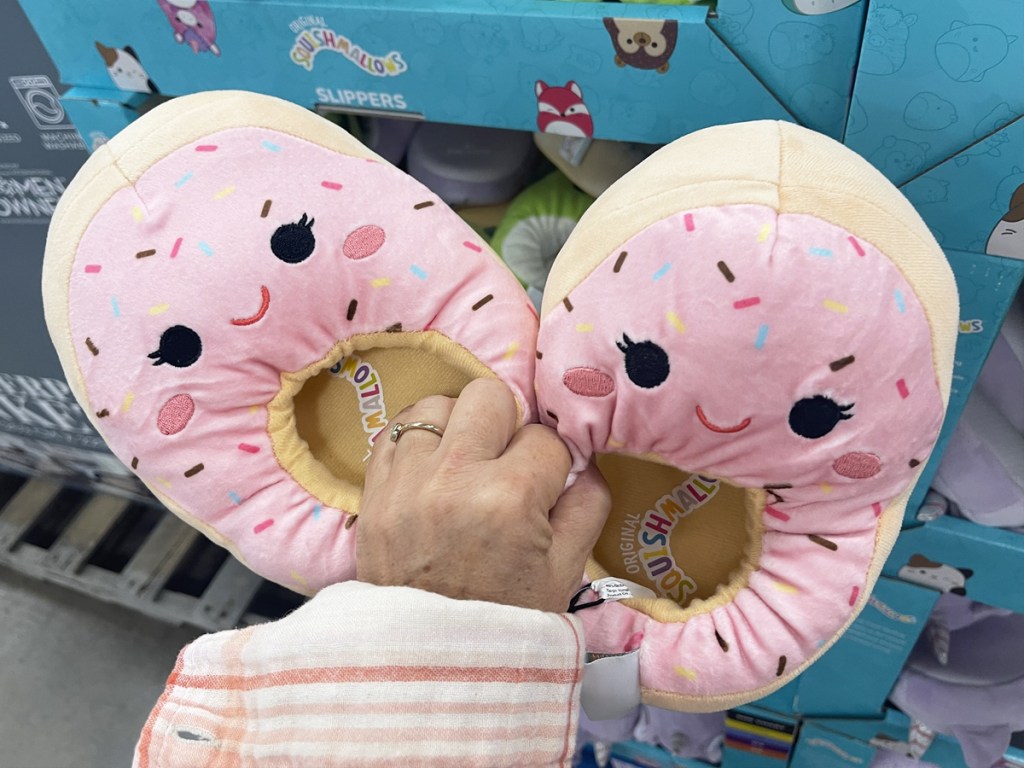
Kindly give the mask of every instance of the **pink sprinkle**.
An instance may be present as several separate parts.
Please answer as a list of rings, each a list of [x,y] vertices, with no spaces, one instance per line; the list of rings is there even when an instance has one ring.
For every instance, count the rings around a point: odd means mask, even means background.
[[[253,532],[257,535],[274,524],[274,519],[268,519],[258,524],[253,528]]]
[[[880,502],[876,502],[872,504],[872,509],[874,513],[875,517],[881,516],[882,510],[882,506]]]
[[[325,180],[320,183],[322,187],[337,191],[342,189],[342,184]]]
[[[734,308],[741,309],[753,306],[760,304],[760,297],[751,297],[734,302]]]
[[[692,214],[687,213],[684,217],[686,231],[691,232],[695,231],[695,226],[693,216]]]
[[[857,601],[859,595],[860,589],[858,586],[854,586],[851,591],[849,600],[849,604],[851,607],[855,605]]]
[[[896,385],[901,398],[905,399],[909,396],[909,392],[908,388],[904,379],[898,380]]]
[[[476,252],[482,252],[482,248],[474,243],[468,241],[464,241],[463,244],[466,247]]]
[[[85,266],[85,272],[89,274],[94,274],[100,272],[102,267],[98,264],[90,264]]]
[[[251,454],[259,453],[260,447],[246,443],[241,443],[238,445],[238,449]]]
[[[198,152],[212,152],[218,149],[217,145],[199,145],[194,149]]]
[[[173,246],[170,254],[170,258],[175,258],[177,255],[181,246],[183,238],[178,237]]]
[[[854,237],[850,236],[848,239],[858,255],[862,257],[865,256],[865,251],[859,243]]]
[[[642,632],[635,632],[630,636],[625,645],[624,652],[628,653],[635,650],[640,647],[644,636]]]
[[[769,505],[765,506],[765,512],[769,515],[784,522],[788,522],[791,519],[789,515]]]

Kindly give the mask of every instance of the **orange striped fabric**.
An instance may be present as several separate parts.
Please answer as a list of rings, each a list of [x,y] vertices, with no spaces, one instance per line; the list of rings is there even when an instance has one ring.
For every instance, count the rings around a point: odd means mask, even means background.
[[[136,748],[134,768],[308,768],[403,766],[453,767],[570,766],[575,743],[583,652],[579,624],[569,616],[472,601],[459,601],[407,588],[374,586],[351,582],[326,588],[298,611],[272,624],[204,636],[181,652],[164,692],[150,714]]]

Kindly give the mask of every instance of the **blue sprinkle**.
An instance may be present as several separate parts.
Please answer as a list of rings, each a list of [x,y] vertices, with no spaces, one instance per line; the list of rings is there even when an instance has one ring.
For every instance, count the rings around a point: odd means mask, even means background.
[[[901,290],[896,289],[894,294],[898,309],[900,313],[905,313],[906,309],[905,300]]]
[[[765,343],[768,333],[770,327],[766,324],[761,324],[759,327],[758,334],[755,343],[755,349],[761,350]]]
[[[312,512],[312,516],[314,520],[319,520],[322,508],[321,504],[318,503],[314,505]]]
[[[111,303],[114,317],[120,317],[120,310],[117,298],[115,297],[111,297]]]
[[[414,264],[410,266],[410,271],[417,277],[422,280],[426,280],[428,276],[426,272],[417,265]]]
[[[228,494],[229,497],[232,502],[237,505],[241,504],[242,499],[237,493],[233,491],[229,491]]]
[[[281,151],[281,147],[273,143],[268,140],[263,140],[260,145],[271,152],[277,152]]]
[[[809,253],[812,255],[829,258],[833,257],[833,252],[829,249],[817,247],[809,248]]]
[[[671,266],[671,263],[665,263],[653,276],[653,280],[656,281],[660,280],[669,270]]]
[[[193,172],[188,172],[173,184],[176,188],[180,188],[186,184],[193,176]]]
[[[209,257],[213,255],[212,248],[204,241],[200,241],[198,245],[200,249],[205,255]]]

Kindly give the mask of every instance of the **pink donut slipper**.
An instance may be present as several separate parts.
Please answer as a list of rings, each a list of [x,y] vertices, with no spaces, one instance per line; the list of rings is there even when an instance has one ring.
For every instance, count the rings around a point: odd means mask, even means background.
[[[534,420],[533,385],[536,315],[521,285],[483,241],[433,193],[368,150],[343,130],[298,106],[270,97],[240,92],[212,92],[174,99],[140,118],[89,158],[62,198],[50,227],[43,276],[46,321],[72,390],[109,446],[168,507],[265,577],[307,594],[354,575],[355,528],[366,457],[391,416],[428,394],[456,395],[474,377],[498,377],[514,390],[522,423]]]
[[[866,161],[831,139],[786,123],[758,122],[703,129],[657,152],[616,183],[588,210],[557,258],[545,289],[537,356],[538,411],[570,445],[577,472],[594,456],[613,491],[613,510],[587,569],[591,580],[612,575],[650,589],[656,596],[609,601],[581,611],[589,651],[609,655],[639,646],[640,686],[644,703],[684,711],[716,711],[766,695],[796,675],[828,648],[862,609],[898,532],[908,496],[937,438],[948,399],[958,318],[957,288],[942,252],[911,205]]]

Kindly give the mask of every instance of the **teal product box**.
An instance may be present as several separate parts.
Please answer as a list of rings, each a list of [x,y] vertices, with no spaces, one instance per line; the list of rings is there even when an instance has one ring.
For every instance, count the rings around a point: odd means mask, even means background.
[[[886,710],[884,718],[843,720],[809,719],[802,724],[800,735],[789,768],[869,768],[878,750],[891,750],[905,755],[914,752],[921,760],[948,768],[967,768],[959,744],[951,737],[920,730],[914,726],[906,715],[896,710]],[[1024,766],[1024,751],[1011,747],[1004,758],[1008,766]]]
[[[878,717],[882,711],[886,699],[924,628],[938,596],[937,592],[883,576],[877,583],[867,605],[842,637],[819,660],[786,686],[755,703],[759,706],[771,711],[813,716]]]
[[[241,0],[196,0],[187,11],[167,0],[97,5],[53,0],[22,0],[22,4],[68,85],[180,95],[203,90],[231,88],[261,91],[306,106],[382,114],[398,113],[427,120],[661,144],[706,126],[761,118],[794,120],[787,110],[709,26],[706,6],[564,3],[547,0],[446,0],[430,4],[415,0],[314,0],[300,5],[282,0],[255,3]],[[802,40],[796,35],[787,44],[799,48]]]
[[[951,592],[967,596],[973,600],[1024,614],[1024,594],[1020,588],[1024,581],[1024,534],[1010,530],[986,527],[959,518],[941,517],[921,526],[903,531],[884,567],[883,573],[940,592]]]
[[[723,751],[722,768],[786,768],[800,722],[794,717],[765,710],[753,705],[748,705],[729,711],[726,720],[726,733]]]
[[[86,146],[91,153],[139,116],[143,107],[152,98],[150,94],[109,89],[81,87],[72,87],[60,98],[65,111],[78,130]]]
[[[803,125],[842,141],[844,131],[868,0],[718,0],[717,13],[709,19],[709,24],[732,51],[756,73],[767,87]]]
[[[951,250],[945,250],[946,255],[956,279],[960,303],[960,321],[954,363],[951,391],[945,420],[934,450],[907,504],[904,524],[910,526],[917,524],[916,516],[941,461],[943,451],[954,430],[977,378],[997,336],[1002,323],[1024,278],[1024,260]]]
[[[1024,4],[1019,0],[872,0],[868,9],[845,142],[868,159],[897,185],[902,185],[931,168],[959,155],[972,162],[979,154],[992,153],[1006,165],[998,179],[1009,174],[1014,166],[1022,166],[1022,148],[1001,139],[992,142],[993,134],[1024,114],[1024,87],[1021,80],[1024,65]],[[949,197],[972,196],[972,190],[948,189]]]
[[[673,755],[668,751],[653,745],[635,741],[629,741],[613,744],[610,755],[610,768],[711,768],[711,764],[701,760],[690,758],[680,758]]]

